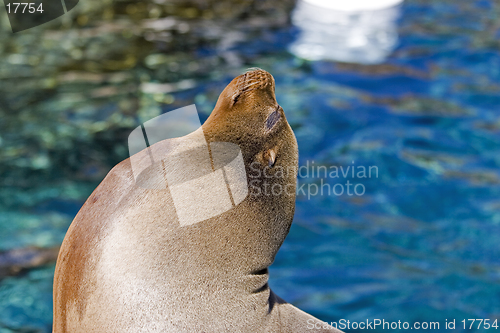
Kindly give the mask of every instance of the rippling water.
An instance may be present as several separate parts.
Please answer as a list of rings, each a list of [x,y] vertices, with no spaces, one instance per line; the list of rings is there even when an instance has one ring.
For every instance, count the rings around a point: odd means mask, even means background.
[[[380,319],[391,321],[439,321],[443,331],[445,319],[459,321],[470,318],[500,319],[500,245],[500,47],[500,6],[494,1],[413,1],[404,2],[398,24],[399,44],[384,63],[377,65],[360,65],[327,61],[304,61],[286,51],[300,32],[278,16],[275,26],[257,20],[244,22],[232,30],[199,19],[182,27],[183,22],[147,21],[137,32],[118,16],[97,28],[34,31],[13,37],[4,32],[0,65],[1,90],[0,161],[2,187],[0,191],[0,249],[4,251],[35,246],[42,248],[57,247],[76,212],[110,167],[126,156],[126,136],[138,123],[175,108],[194,103],[206,118],[226,83],[245,68],[256,66],[270,71],[276,79],[276,94],[298,139],[301,165],[324,165],[330,167],[376,167],[378,172],[369,179],[348,175],[337,178],[299,177],[299,183],[306,191],[298,197],[294,224],[271,269],[271,287],[284,299],[326,321]],[[6,276],[0,281],[0,332],[20,331],[49,332],[51,323],[51,290],[53,263]],[[321,182],[331,184],[363,184],[365,195],[312,195]],[[170,23],[178,33],[164,34]],[[171,44],[177,42],[175,52],[169,52]],[[181,30],[190,30],[183,39]]]

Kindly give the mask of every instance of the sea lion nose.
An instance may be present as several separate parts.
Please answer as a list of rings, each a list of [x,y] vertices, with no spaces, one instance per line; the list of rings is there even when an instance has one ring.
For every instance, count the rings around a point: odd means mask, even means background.
[[[268,72],[259,68],[253,68],[248,70],[245,74],[240,75],[238,81],[237,88],[242,92],[259,89],[269,89],[274,91],[274,79],[272,75]]]

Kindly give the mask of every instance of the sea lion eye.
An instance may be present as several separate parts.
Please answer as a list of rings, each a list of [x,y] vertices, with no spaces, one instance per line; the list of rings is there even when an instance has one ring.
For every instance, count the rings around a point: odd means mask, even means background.
[[[275,111],[271,113],[268,117],[266,121],[266,128],[269,130],[277,123],[281,116],[279,111],[281,107],[280,108],[279,104]]]
[[[239,94],[234,95],[232,99],[232,105],[236,104],[236,103],[241,95],[241,93],[237,93]]]

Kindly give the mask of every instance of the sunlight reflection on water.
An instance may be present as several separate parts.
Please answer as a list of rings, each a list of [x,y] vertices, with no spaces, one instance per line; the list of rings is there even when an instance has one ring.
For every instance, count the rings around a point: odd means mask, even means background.
[[[371,64],[383,62],[396,46],[398,40],[396,28],[396,21],[400,14],[399,4],[402,0],[363,2],[359,1],[347,2],[310,0],[306,1],[300,0],[293,13],[292,22],[301,32],[299,37],[290,47],[291,52],[299,57],[311,60],[333,60],[356,63]]]

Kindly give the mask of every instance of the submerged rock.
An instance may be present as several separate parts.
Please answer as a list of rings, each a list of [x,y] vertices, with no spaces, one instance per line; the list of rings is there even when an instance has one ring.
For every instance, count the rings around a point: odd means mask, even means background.
[[[59,247],[48,248],[31,247],[21,248],[0,252],[0,280],[6,276],[12,276],[20,274],[27,270],[49,264],[52,264],[56,262],[59,250]]]

